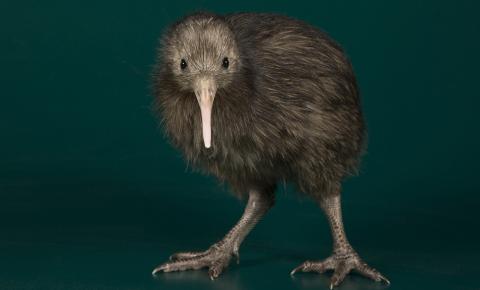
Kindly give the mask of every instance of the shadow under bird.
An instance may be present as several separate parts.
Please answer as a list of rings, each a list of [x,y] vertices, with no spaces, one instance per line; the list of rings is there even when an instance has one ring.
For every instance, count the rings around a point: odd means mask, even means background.
[[[239,197],[248,197],[246,208],[238,223],[220,240],[204,251],[176,253],[165,263],[154,269],[154,273],[208,268],[211,279],[217,278],[228,265],[232,257],[238,258],[240,245],[248,233],[274,204],[276,184],[281,180],[294,183],[299,191],[310,196],[316,201],[327,217],[333,238],[333,254],[322,261],[305,261],[290,273],[333,271],[330,287],[338,286],[352,270],[375,281],[389,282],[384,276],[363,261],[347,240],[342,221],[340,198],[342,179],[357,172],[360,157],[364,151],[366,134],[357,84],[351,65],[340,46],[320,30],[304,22],[280,15],[253,13],[237,13],[224,16],[207,13],[196,13],[186,17],[171,26],[163,35],[153,76],[154,106],[159,115],[167,137],[182,153],[190,165],[216,177],[222,182],[226,182]]]

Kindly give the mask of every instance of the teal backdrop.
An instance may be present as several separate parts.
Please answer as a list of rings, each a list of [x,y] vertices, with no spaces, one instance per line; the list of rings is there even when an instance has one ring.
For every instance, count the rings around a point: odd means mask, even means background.
[[[392,282],[391,289],[480,289],[478,277],[480,254],[479,129],[480,5],[474,1],[237,1],[1,1],[0,9],[0,289],[327,289],[328,275],[300,274],[291,279],[288,272],[304,260],[325,258],[331,251],[330,233],[323,215],[313,202],[295,195],[291,186],[279,191],[277,204],[246,240],[241,249],[240,265],[233,264],[216,282],[209,281],[206,271],[164,274],[153,280],[151,270],[174,252],[180,250],[204,249],[223,236],[241,214],[244,205],[213,179],[187,170],[181,155],[166,142],[151,110],[148,83],[159,35],[170,24],[185,14],[198,10],[207,10],[219,13],[243,11],[277,12],[304,20],[325,30],[343,46],[353,63],[358,78],[369,131],[369,148],[358,177],[351,178],[345,183],[343,197],[345,224],[350,241],[368,263],[382,271]],[[383,289],[387,287],[352,274],[339,289]]]

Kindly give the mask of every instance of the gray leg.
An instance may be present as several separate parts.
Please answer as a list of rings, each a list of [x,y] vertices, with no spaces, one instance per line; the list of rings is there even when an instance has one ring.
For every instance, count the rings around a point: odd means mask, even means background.
[[[221,273],[228,265],[232,255],[236,257],[239,262],[239,247],[247,235],[264,215],[274,204],[274,189],[270,188],[264,190],[252,189],[249,193],[248,203],[242,216],[235,226],[227,233],[223,239],[213,245],[205,251],[199,252],[187,252],[177,253],[171,256],[170,261],[163,264],[154,269],[152,273],[154,275],[159,272],[183,271],[184,270],[198,269],[208,267],[209,269],[209,275],[212,280],[218,277]]]
[[[306,261],[291,272],[292,275],[298,272],[315,272],[322,273],[328,270],[335,270],[331,279],[330,289],[340,284],[349,273],[353,270],[362,275],[376,281],[382,281],[388,284],[391,284],[384,276],[361,260],[359,256],[352,247],[348,241],[345,233],[342,220],[340,196],[339,194],[322,198],[320,202],[320,206],[324,212],[328,220],[331,230],[333,241],[333,255],[322,261]]]

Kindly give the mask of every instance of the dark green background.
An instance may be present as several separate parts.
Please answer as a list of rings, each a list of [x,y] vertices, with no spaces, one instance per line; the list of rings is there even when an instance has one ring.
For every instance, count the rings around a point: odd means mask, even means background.
[[[246,240],[242,248],[240,265],[232,265],[218,281],[210,282],[205,271],[168,274],[153,279],[150,274],[153,267],[162,262],[174,251],[205,248],[222,236],[242,213],[243,205],[212,179],[187,171],[179,153],[172,149],[164,139],[150,108],[148,81],[158,37],[166,25],[197,8],[218,12],[251,11],[278,12],[302,19],[322,28],[343,45],[353,62],[360,84],[369,131],[369,150],[364,160],[360,176],[347,180],[343,194],[345,225],[352,243],[366,261],[383,272],[392,282],[391,289],[479,289],[480,238],[478,165],[479,133],[479,4],[459,1],[431,1],[371,1],[279,2],[172,1],[168,4],[152,1],[1,1],[0,10],[0,289],[326,289],[329,276],[306,274],[290,278],[289,271],[303,260],[325,258],[331,251],[329,229],[320,211],[312,201],[279,191],[277,205]],[[381,285],[352,274],[340,289],[384,289]]]

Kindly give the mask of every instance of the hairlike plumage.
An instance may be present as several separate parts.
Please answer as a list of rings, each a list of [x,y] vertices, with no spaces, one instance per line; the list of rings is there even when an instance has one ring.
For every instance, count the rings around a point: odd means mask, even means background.
[[[344,177],[356,172],[361,154],[365,150],[366,134],[357,85],[351,64],[338,44],[321,31],[303,22],[283,16],[270,14],[240,13],[223,16],[206,13],[198,13],[186,17],[170,27],[163,37],[153,76],[155,108],[161,118],[165,133],[171,141],[184,155],[189,164],[229,184],[238,196],[248,196],[248,202],[242,217],[226,236],[205,251],[176,253],[171,257],[171,261],[158,266],[152,273],[189,270],[208,267],[210,276],[213,280],[227,267],[232,256],[238,257],[240,244],[249,232],[273,205],[276,185],[279,181],[289,181],[297,185],[300,191],[311,196],[317,201],[327,217],[332,232],[334,249],[333,254],[323,261],[306,261],[290,273],[333,270],[330,288],[339,285],[348,273],[352,270],[377,281],[389,282],[383,275],[363,262],[348,241],[343,228],[340,203],[341,182]]]

